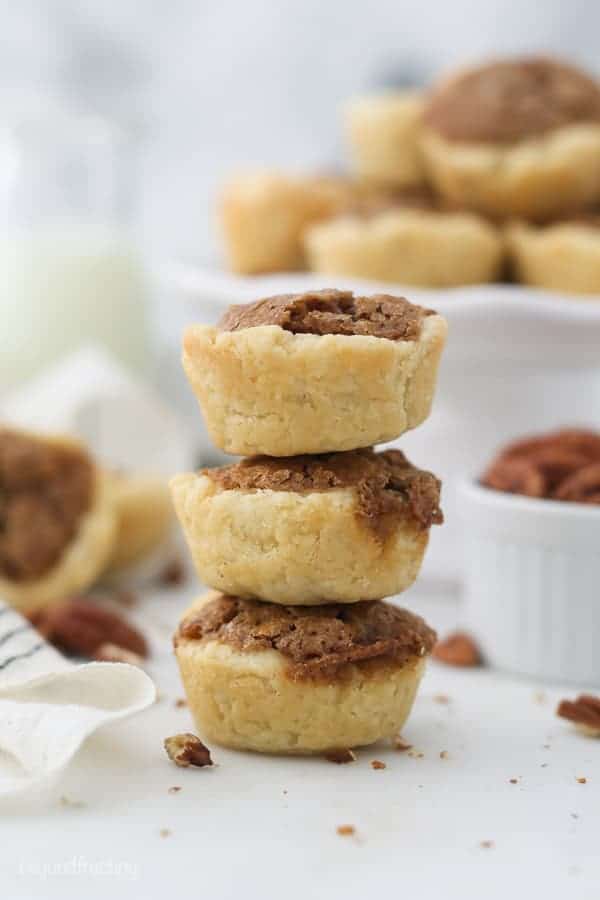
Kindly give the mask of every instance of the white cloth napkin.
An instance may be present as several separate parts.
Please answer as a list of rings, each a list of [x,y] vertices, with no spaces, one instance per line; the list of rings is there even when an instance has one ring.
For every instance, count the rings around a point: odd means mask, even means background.
[[[142,670],[134,666],[118,663],[92,663],[76,665],[66,660],[40,636],[24,618],[0,600],[0,796],[17,792],[41,782],[65,767],[88,736],[101,726],[139,711],[153,703],[156,695],[154,684]]]
[[[104,465],[117,469],[140,471],[169,476],[193,467],[193,442],[187,428],[149,385],[134,376],[102,348],[90,345],[72,354],[8,394],[0,396],[0,422],[46,433],[65,433],[80,437]]]

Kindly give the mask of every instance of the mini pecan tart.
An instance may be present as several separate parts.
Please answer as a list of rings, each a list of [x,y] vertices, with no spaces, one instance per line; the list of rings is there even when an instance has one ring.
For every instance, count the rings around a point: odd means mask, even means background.
[[[140,474],[109,473],[108,477],[112,487],[117,519],[117,531],[112,553],[108,561],[107,574],[114,575],[120,573],[157,554],[168,545],[174,518],[167,480],[155,476]]]
[[[494,61],[477,67],[462,70],[438,84],[431,93],[424,111],[423,150],[430,175],[437,190],[452,203],[496,217],[516,217],[534,220],[542,220],[588,208],[600,198],[600,88],[597,82],[578,69],[552,59],[536,57]]]
[[[220,217],[227,261],[233,271],[242,274],[255,274],[276,271],[290,271],[304,268],[303,232],[308,225],[328,217],[347,205],[352,189],[347,179],[322,176],[291,176],[276,172],[261,171],[238,175],[227,184],[221,196]]]
[[[0,427],[0,595],[22,611],[29,612],[67,598],[89,587],[102,570],[112,549],[115,532],[115,515],[110,488],[86,450],[78,443],[69,439],[41,437]]]
[[[345,110],[345,123],[351,158],[351,166],[358,177],[371,183],[401,187],[424,184],[425,173],[420,144],[421,123],[424,101],[422,95],[415,91],[391,91],[384,94],[357,97],[348,103]]]
[[[379,598],[405,590],[416,579],[427,544],[430,526],[442,522],[439,479],[411,465],[398,449],[379,453],[363,450],[335,454],[281,458],[254,457],[229,466],[176,477],[172,482],[173,500],[202,583],[228,593],[286,604],[348,603]]]
[[[184,335],[183,367],[201,406],[212,441],[225,452],[240,455],[288,456],[306,453],[320,453],[354,449],[395,438],[424,421],[429,413],[447,328],[445,320],[434,312],[411,304],[406,299],[384,295],[358,297],[347,291],[324,290],[269,298],[242,306],[229,307],[218,328],[200,325],[189,328]]]
[[[519,281],[532,286],[558,292],[600,295],[600,214],[578,217],[538,226],[521,222],[510,224],[506,233],[509,258],[514,274]]]
[[[305,239],[309,267],[314,271],[328,275],[349,276],[392,283],[430,287],[446,287],[491,282],[499,276],[504,257],[502,233],[493,225],[474,213],[446,211],[402,202],[368,216],[345,214],[307,228]]]
[[[271,753],[323,753],[365,745],[397,734],[409,715],[427,657],[435,641],[435,634],[420,617],[379,600],[350,606],[327,605],[305,608],[246,600],[213,592],[200,599],[186,614],[175,637],[175,649],[191,713],[200,732],[210,740],[229,747]]]

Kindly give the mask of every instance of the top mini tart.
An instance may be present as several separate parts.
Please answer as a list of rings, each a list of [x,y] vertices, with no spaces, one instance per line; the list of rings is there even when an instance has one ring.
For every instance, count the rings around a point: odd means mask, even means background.
[[[112,545],[114,526],[114,513],[102,479],[86,450],[74,441],[42,437],[6,428],[0,428],[0,594],[22,610],[29,611],[88,587],[103,566]]]
[[[446,338],[446,321],[434,312],[389,295],[358,297],[349,292],[330,289],[268,298],[243,306],[231,306],[217,327],[200,325],[189,328],[184,337],[183,365],[204,414],[212,440],[221,449],[231,454],[283,456],[350,450],[393,439],[422,422],[429,415],[440,357]]]
[[[440,83],[431,93],[424,111],[423,147],[435,186],[448,201],[495,216],[518,216],[539,220],[580,210],[594,203],[600,195],[600,175],[597,164],[600,147],[600,87],[595,80],[576,68],[550,58],[528,57],[493,61],[480,66],[460,71]]]
[[[493,61],[479,67],[465,70],[441,84],[433,91],[424,114],[424,121],[433,130],[450,141],[481,143],[512,143],[578,123],[600,122],[600,89],[595,80],[576,68],[548,58],[527,58],[523,59]]]

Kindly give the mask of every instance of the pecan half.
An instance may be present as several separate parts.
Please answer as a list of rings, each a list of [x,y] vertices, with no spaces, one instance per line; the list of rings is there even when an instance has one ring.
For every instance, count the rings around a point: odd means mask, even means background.
[[[96,661],[109,662],[119,662],[140,667],[144,664],[141,656],[118,645],[107,642],[100,645],[93,656]]]
[[[485,486],[499,491],[520,494],[532,497],[543,497],[546,492],[546,480],[534,463],[525,459],[511,458],[498,458],[487,470],[481,479],[481,483]]]
[[[450,665],[460,667],[474,667],[482,664],[482,657],[479,649],[471,636],[463,632],[455,632],[436,644],[431,655],[438,661]]]
[[[212,766],[213,764],[209,750],[196,735],[189,733],[181,733],[165,739],[164,744],[165,749],[170,760],[180,767],[187,767],[191,766],[198,767]]]
[[[357,759],[356,754],[350,748],[339,748],[328,751],[324,754],[325,758],[330,762],[338,764],[345,764],[353,762]]]
[[[530,458],[540,451],[552,447],[558,447],[563,450],[574,452],[583,457],[588,461],[600,461],[600,434],[587,429],[563,428],[551,433],[534,437],[521,439],[509,444],[503,451],[503,456],[522,456]]]
[[[560,500],[596,504],[600,504],[600,462],[594,462],[574,472],[559,485],[554,494],[555,498]]]
[[[591,736],[600,737],[600,697],[596,697],[592,695],[582,694],[577,697],[575,701],[566,700],[562,700],[557,709],[557,715],[572,722],[582,731]]]
[[[33,623],[40,633],[51,643],[62,651],[75,655],[93,658],[102,645],[111,644],[144,658],[148,656],[148,647],[145,637],[119,614],[81,598],[76,598],[46,609],[34,616]]]
[[[596,504],[600,503],[600,434],[582,429],[564,429],[555,432],[514,442],[503,449],[480,479],[483,485],[497,490],[529,496]]]

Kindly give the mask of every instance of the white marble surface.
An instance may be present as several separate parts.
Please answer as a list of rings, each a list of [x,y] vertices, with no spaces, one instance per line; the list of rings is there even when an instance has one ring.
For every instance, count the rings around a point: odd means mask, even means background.
[[[560,898],[572,892],[580,900],[597,900],[600,875],[598,832],[600,824],[600,743],[580,736],[553,714],[557,699],[569,692],[508,678],[488,671],[462,671],[431,665],[404,735],[424,757],[418,759],[380,746],[360,752],[358,762],[339,767],[320,759],[278,759],[213,749],[214,769],[180,770],[168,763],[161,746],[164,736],[192,728],[188,711],[174,706],[181,692],[167,635],[194,589],[191,584],[185,591],[147,597],[136,614],[156,638],[152,669],[163,698],[134,720],[106,730],[90,740],[64,779],[40,796],[1,807],[0,883],[2,896],[12,900],[90,898],[201,896],[212,900],[325,897],[329,900],[383,896],[505,899],[507,895]],[[420,596],[412,591],[407,599],[443,633],[455,623],[456,607],[447,597]],[[336,827],[346,823],[356,825],[356,837],[338,837]],[[387,769],[375,772],[369,764],[374,757],[386,761]],[[446,705],[436,698],[440,693],[450,698]],[[169,794],[172,785],[181,785],[181,792]]]

